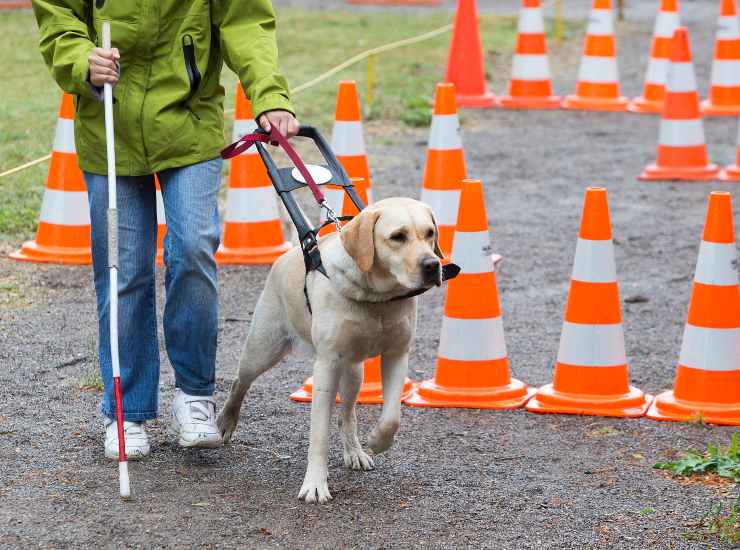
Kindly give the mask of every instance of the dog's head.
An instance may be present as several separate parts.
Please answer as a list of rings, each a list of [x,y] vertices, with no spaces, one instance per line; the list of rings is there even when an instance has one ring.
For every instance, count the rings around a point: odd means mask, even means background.
[[[390,280],[397,286],[413,290],[441,284],[441,261],[443,257],[438,242],[438,229],[432,210],[426,205],[416,200],[405,198],[389,198],[370,205],[345,226],[341,234],[342,244],[361,272],[370,275],[374,281]]]

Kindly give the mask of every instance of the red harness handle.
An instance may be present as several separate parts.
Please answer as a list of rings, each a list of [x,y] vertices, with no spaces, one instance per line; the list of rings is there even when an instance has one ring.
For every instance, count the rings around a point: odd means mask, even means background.
[[[238,140],[225,148],[221,151],[221,155],[225,160],[236,156],[242,153],[258,142],[266,143],[275,142],[283,149],[303,177],[319,205],[324,206],[325,198],[306,166],[295,150],[285,137],[273,125],[269,133],[263,130],[258,130],[253,133],[244,135]]]

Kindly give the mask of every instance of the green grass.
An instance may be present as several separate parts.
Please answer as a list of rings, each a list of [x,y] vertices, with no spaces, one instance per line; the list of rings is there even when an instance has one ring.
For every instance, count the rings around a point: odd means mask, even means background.
[[[683,535],[686,540],[696,542],[700,542],[708,544],[718,539],[723,542],[728,543],[734,547],[740,546],[740,496],[733,501],[729,503],[720,502],[712,506],[709,512],[703,515],[702,517],[696,524],[692,525],[693,529]]]
[[[400,15],[391,11],[362,14],[337,11],[313,11],[285,8],[278,13],[280,50],[282,69],[293,87],[308,81],[352,56],[370,48],[423,33],[451,22],[451,14],[446,12]],[[30,12],[9,12],[2,15],[0,26],[4,47],[0,49],[0,64],[3,68],[2,99],[0,103],[0,172],[50,153],[60,93],[44,65],[37,48],[38,35],[35,20]],[[429,124],[429,103],[436,82],[443,78],[449,39],[448,33],[425,42],[380,55],[375,66],[375,100],[366,113],[367,118],[382,120],[392,127],[402,122],[413,127]],[[34,234],[45,182],[47,163],[44,163],[0,180],[0,240],[17,242]],[[301,121],[315,125],[326,131],[330,129],[333,115],[336,84],[340,79],[356,79],[364,97],[367,75],[367,64],[362,62],[295,97],[297,113]],[[480,18],[481,34],[489,69],[498,56],[511,54],[516,34],[516,19],[485,16]],[[226,69],[222,79],[227,91],[227,109],[233,108],[236,77]],[[566,38],[572,33],[573,25],[565,24]],[[226,136],[230,136],[231,128],[227,121]]]
[[[673,461],[655,463],[654,468],[668,471],[677,476],[687,476],[714,473],[721,477],[731,479],[736,483],[740,483],[740,439],[737,433],[732,435],[730,446],[726,448],[712,444],[708,445],[706,452],[701,453],[692,450],[680,459]]]

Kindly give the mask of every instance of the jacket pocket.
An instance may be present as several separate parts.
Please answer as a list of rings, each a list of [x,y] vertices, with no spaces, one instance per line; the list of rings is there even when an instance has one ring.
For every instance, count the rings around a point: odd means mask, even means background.
[[[202,77],[197,65],[193,37],[189,34],[182,35],[182,46],[185,65],[189,81],[189,92],[187,97],[183,100],[182,104],[187,107],[197,92],[201,82]]]

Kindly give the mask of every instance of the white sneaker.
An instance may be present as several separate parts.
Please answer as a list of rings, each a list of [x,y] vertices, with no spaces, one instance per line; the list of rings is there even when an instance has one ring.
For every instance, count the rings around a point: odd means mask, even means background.
[[[213,397],[197,396],[191,396],[178,389],[173,404],[173,426],[179,435],[179,446],[186,447],[213,448],[222,446],[222,439],[216,424],[215,403]]]
[[[124,421],[124,435],[127,459],[132,460],[139,460],[148,456],[150,452],[150,447],[148,437],[145,430],[144,422],[136,422]],[[110,459],[118,459],[118,440],[117,423],[107,418],[105,420],[106,433],[105,440],[105,456]]]

